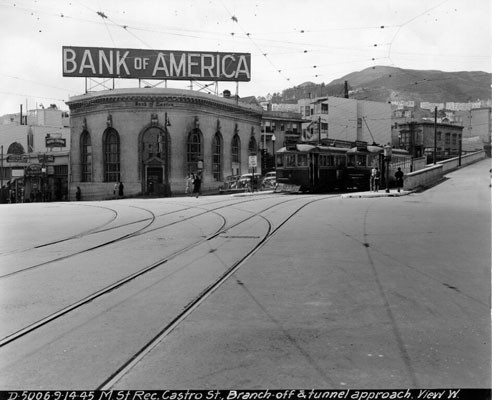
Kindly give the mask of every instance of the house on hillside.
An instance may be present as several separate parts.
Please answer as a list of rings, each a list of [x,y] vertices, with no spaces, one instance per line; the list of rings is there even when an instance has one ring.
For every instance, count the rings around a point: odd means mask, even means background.
[[[430,163],[433,160],[434,150],[436,150],[436,157],[438,161],[456,156],[460,153],[462,144],[462,138],[463,126],[444,123],[435,124],[430,121],[413,121],[399,125],[398,142],[398,147],[406,150],[415,158],[427,156]]]
[[[379,102],[333,97],[324,97],[312,99],[302,99],[298,101],[299,111],[308,122],[303,124],[302,140],[308,142],[330,140],[340,140],[350,142],[361,141],[383,145],[391,142],[391,134],[392,112],[391,104]]]

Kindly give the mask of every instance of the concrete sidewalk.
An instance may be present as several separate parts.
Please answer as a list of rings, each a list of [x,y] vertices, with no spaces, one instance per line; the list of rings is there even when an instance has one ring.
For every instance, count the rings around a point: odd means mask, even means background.
[[[363,198],[370,197],[368,198],[379,197],[396,197],[405,196],[415,192],[413,191],[406,191],[402,190],[399,192],[395,189],[391,189],[387,194],[384,189],[377,192],[373,192],[369,191],[348,193],[342,193],[340,197],[343,198]],[[236,197],[243,197],[264,194],[283,193],[281,192],[277,192],[273,191],[264,191],[246,192],[231,194],[231,196]]]
[[[340,196],[343,198],[362,198],[371,197],[369,198],[378,197],[396,197],[405,196],[415,192],[413,191],[408,191],[402,190],[399,192],[395,189],[391,189],[388,193],[384,189],[377,192],[365,191],[366,192],[345,193]]]

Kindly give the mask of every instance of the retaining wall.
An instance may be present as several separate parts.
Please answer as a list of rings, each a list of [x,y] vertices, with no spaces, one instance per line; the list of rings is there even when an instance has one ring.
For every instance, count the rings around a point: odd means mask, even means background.
[[[459,163],[460,163],[459,157],[441,161],[436,164],[427,165],[425,168],[406,174],[404,178],[404,190],[414,190],[418,188],[427,188],[432,186],[442,180],[445,174],[460,167]],[[485,158],[486,154],[484,150],[464,155],[461,156],[461,167],[471,164]]]

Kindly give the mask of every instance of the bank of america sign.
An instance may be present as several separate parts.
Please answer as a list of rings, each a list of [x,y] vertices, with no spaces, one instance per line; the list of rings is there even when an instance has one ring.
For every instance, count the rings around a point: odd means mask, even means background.
[[[174,80],[240,81],[251,81],[251,53],[204,52],[163,50],[129,49],[63,46],[63,77],[114,78]]]

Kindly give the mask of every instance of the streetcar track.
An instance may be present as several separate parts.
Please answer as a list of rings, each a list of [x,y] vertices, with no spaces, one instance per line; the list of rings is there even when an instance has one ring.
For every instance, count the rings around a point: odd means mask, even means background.
[[[195,206],[177,210],[159,215],[156,217],[155,215],[151,218],[141,220],[141,222],[151,219],[151,223],[146,226],[135,231],[89,248],[84,249],[74,253],[69,254],[27,267],[1,275],[0,274],[0,279],[7,278],[22,273],[27,272],[40,267],[68,259],[90,251],[96,250],[130,238],[167,228],[173,225],[177,224],[199,217],[208,213],[213,213],[215,210],[229,206],[225,205],[211,210]],[[173,214],[184,211],[198,209],[206,210],[201,213],[176,221],[154,229],[143,231],[153,224],[156,218]],[[247,202],[256,201],[260,199],[249,199],[234,204],[241,204]],[[110,229],[115,229],[135,223],[134,221],[130,223],[121,225]],[[208,203],[207,205],[225,202],[223,201]],[[92,234],[99,233],[99,230],[91,233]],[[140,209],[153,213],[152,212],[143,208]],[[78,237],[73,237],[73,239]]]
[[[268,241],[272,239],[281,228],[302,209],[315,202],[327,199],[332,197],[319,198],[309,201],[302,205],[293,212],[272,231],[272,224],[267,218],[261,215],[265,210],[255,214],[254,216],[258,216],[264,219],[268,225],[268,229],[262,240],[242,257],[231,265],[224,273],[205,289],[193,300],[186,305],[182,312],[178,315],[126,362],[122,365],[109,377],[98,386],[96,390],[108,390],[123,377],[141,361],[155,348],[182,322],[194,311],[213,293],[229,279],[242,265],[262,248]]]
[[[19,249],[0,253],[0,256],[23,253],[34,249],[38,249],[65,242],[70,240],[77,239],[94,234],[105,232],[121,228],[149,220],[147,218],[138,220],[107,228],[103,229],[102,228],[110,224],[116,220],[118,216],[118,211],[112,208],[93,205],[83,204],[84,206],[105,209],[114,213],[114,217],[109,221],[101,225],[61,239],[24,249]],[[158,215],[157,218],[170,215],[179,212],[195,208],[193,207],[187,207],[181,209]],[[227,201],[222,199],[221,201],[208,203],[209,204],[213,204]]]
[[[289,199],[279,203],[276,203],[237,222],[225,228],[226,221],[224,217],[216,213],[223,218],[224,222],[220,228],[215,232],[206,237],[188,245],[161,259],[109,285],[76,302],[69,305],[23,328],[4,337],[0,341],[0,348],[18,339],[60,317],[102,296],[111,292],[116,289],[121,287],[126,284],[164,264],[182,254],[195,248],[205,242],[213,239],[233,228],[257,216],[263,217],[260,214],[273,208],[297,199]],[[212,210],[206,212],[215,212],[215,210],[226,207],[225,205]]]

